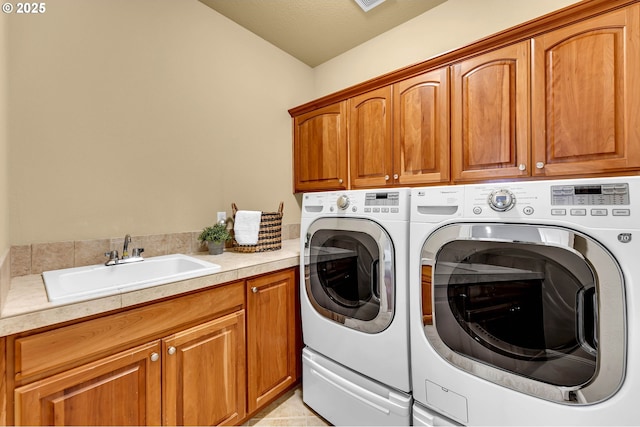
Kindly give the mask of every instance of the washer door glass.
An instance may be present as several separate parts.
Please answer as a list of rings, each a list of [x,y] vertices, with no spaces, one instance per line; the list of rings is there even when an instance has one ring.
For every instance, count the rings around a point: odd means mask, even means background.
[[[351,218],[327,219],[323,218],[314,222],[309,229],[305,246],[305,284],[308,298],[316,311],[328,318],[351,328],[371,333],[379,332],[387,328],[393,317],[394,295],[393,248],[386,232],[377,224],[371,221]]]
[[[433,298],[433,325],[426,325],[425,330],[430,341],[447,346],[441,353],[452,362],[468,370],[469,362],[459,364],[459,355],[501,371],[490,373],[490,369],[482,367],[477,370],[491,380],[547,399],[571,403],[589,403],[605,399],[615,393],[623,380],[625,345],[624,291],[621,272],[612,256],[597,242],[580,233],[560,228],[497,224],[459,225],[445,227],[428,239],[423,249],[423,274],[431,275]],[[601,376],[601,365],[613,370]],[[434,325],[436,331],[427,331]]]

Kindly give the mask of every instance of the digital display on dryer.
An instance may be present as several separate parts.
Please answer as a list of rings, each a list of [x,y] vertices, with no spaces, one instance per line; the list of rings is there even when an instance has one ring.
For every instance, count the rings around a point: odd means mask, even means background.
[[[365,206],[399,206],[399,192],[377,192],[375,193],[366,193],[365,198]]]

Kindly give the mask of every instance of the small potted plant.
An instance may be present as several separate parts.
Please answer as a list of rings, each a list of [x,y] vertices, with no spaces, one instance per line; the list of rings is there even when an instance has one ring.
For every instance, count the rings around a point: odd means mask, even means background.
[[[209,252],[209,254],[214,255],[223,253],[225,242],[231,239],[231,235],[227,228],[226,223],[219,223],[212,226],[205,227],[199,235],[198,240],[207,244]]]

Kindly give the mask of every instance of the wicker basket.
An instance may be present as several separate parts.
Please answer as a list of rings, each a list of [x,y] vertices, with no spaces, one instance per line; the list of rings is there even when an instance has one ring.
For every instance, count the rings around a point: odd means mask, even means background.
[[[281,202],[277,212],[262,212],[257,245],[239,245],[234,238],[233,243],[233,247],[236,252],[249,253],[271,251],[281,249],[281,244],[282,240],[281,235],[283,211],[283,202]],[[232,209],[234,221],[238,209],[235,203],[232,203]]]

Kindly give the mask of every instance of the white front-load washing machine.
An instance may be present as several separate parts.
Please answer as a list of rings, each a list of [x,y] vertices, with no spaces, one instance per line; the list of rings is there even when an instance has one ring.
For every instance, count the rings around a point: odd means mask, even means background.
[[[413,189],[410,234],[410,311],[413,394],[415,405],[454,422],[469,425],[637,425],[640,419],[640,405],[636,404],[640,389],[640,208],[640,176],[497,183]]]
[[[386,189],[311,193],[303,194],[301,229],[301,311],[304,344],[303,357],[303,401],[325,418],[335,425],[410,425],[411,404],[409,364],[407,280],[408,219],[410,210],[408,189]]]

